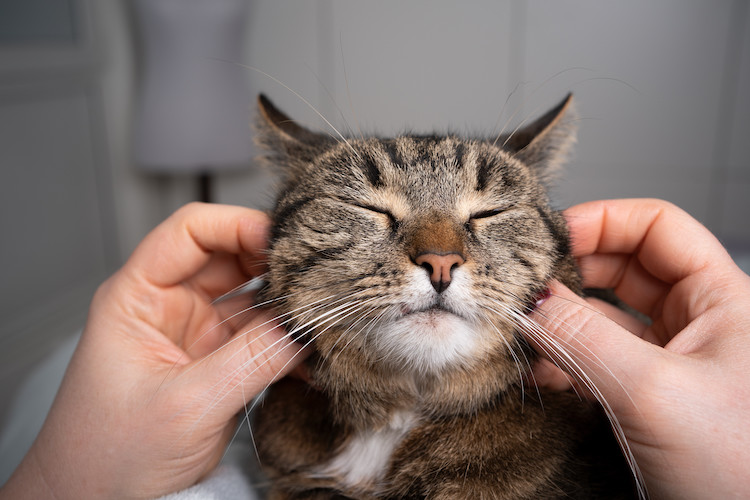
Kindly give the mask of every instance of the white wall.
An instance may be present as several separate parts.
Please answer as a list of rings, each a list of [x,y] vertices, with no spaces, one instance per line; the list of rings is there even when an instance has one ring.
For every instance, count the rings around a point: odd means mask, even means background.
[[[750,128],[750,10],[742,0],[707,2],[675,0],[657,2],[515,1],[382,1],[378,2],[263,0],[252,2],[245,63],[275,77],[308,100],[342,131],[390,134],[405,131],[449,130],[487,135],[507,124],[513,127],[573,91],[582,116],[577,152],[556,192],[560,206],[603,197],[662,197],[681,205],[731,244],[750,244],[750,233],[743,219],[750,210],[750,170],[746,139]],[[117,213],[123,254],[127,254],[148,229],[173,209],[194,197],[193,181],[150,178],[132,169],[128,133],[133,104],[135,68],[126,7],[120,0],[106,0],[98,3],[107,53],[105,60],[105,101],[116,188]],[[218,176],[216,197],[220,201],[264,208],[270,204],[269,175],[254,170]],[[248,68],[248,122],[252,119],[254,94],[265,91],[282,108],[307,125],[324,130],[328,126],[294,94],[266,76]]]
[[[0,179],[0,383],[0,423],[10,394],[17,386],[20,372],[58,344],[63,336],[81,328],[93,289],[119,264],[114,221],[106,141],[93,26],[86,1],[65,4],[57,0],[39,1],[33,4],[15,1],[0,3]],[[60,16],[52,19],[35,16],[40,12],[57,12]]]

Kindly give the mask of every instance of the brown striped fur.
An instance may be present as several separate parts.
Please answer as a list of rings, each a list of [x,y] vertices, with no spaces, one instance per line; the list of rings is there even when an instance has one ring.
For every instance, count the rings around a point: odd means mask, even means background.
[[[342,142],[301,128],[261,96],[261,141],[268,150],[268,159],[284,178],[275,210],[267,284],[261,295],[290,320],[286,327],[315,351],[307,362],[313,384],[285,380],[273,386],[260,409],[255,432],[260,459],[272,483],[271,499],[374,498],[611,498],[632,496],[629,473],[599,408],[568,393],[548,393],[525,389],[524,378],[534,354],[518,331],[518,323],[505,309],[524,314],[549,281],[556,278],[581,293],[579,276],[569,252],[568,234],[562,214],[550,207],[545,182],[564,159],[574,138],[571,96],[530,125],[498,140],[466,139],[451,135],[354,138]],[[362,478],[347,469],[350,464],[332,466],[336,457],[359,440],[373,435],[394,445],[379,473]]]

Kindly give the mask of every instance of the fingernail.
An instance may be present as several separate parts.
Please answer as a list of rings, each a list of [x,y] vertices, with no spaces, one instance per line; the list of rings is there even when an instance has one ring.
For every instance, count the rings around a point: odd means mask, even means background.
[[[532,312],[542,305],[551,295],[550,288],[546,288],[541,291],[532,299],[532,303],[528,308],[528,313]]]

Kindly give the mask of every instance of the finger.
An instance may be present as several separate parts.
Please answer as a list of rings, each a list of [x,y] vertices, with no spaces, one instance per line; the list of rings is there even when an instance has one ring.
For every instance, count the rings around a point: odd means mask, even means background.
[[[217,252],[209,257],[207,264],[187,280],[194,288],[200,291],[207,300],[211,301],[233,289],[246,283],[253,277],[259,274],[261,264],[251,267],[244,266],[242,262],[243,258],[256,260],[256,257],[246,254],[237,255],[221,252]],[[256,272],[251,272],[254,267]]]
[[[628,331],[637,336],[642,338],[647,329],[648,325],[632,314],[618,307],[603,300],[595,298],[589,298],[585,301],[598,311],[602,313],[609,319]]]
[[[299,344],[291,340],[288,333],[265,314],[257,316],[226,344],[188,368],[189,375],[187,384],[208,402],[207,410],[221,418],[229,418],[272,383],[280,379],[293,370],[309,353]]]
[[[193,203],[183,207],[152,231],[136,249],[125,268],[155,285],[165,287],[174,285],[191,277],[207,264],[214,252],[223,252],[236,255],[249,254],[261,259],[263,250],[267,245],[267,236],[270,223],[266,215],[258,211],[241,207],[210,204]]]
[[[665,283],[645,270],[638,259],[632,255],[622,254],[593,254],[578,259],[578,264],[583,277],[583,286],[587,288],[599,288],[606,289],[611,288],[620,299],[638,311],[650,317],[654,316],[654,311],[660,307],[664,297],[669,291],[672,285]]]
[[[559,392],[568,390],[573,387],[573,381],[572,377],[562,370],[556,364],[545,358],[540,358],[534,363],[532,376],[530,382],[541,388],[544,388]]]
[[[597,254],[634,254],[647,273],[666,283],[674,283],[705,268],[724,265],[731,259],[719,242],[708,230],[685,212],[668,202],[648,199],[629,199],[592,202],[572,207],[565,212],[571,230],[574,256],[581,257]]]
[[[529,316],[541,328],[533,329],[527,328],[525,332],[532,344],[540,346],[540,354],[553,361],[585,386],[595,385],[607,398],[617,411],[616,405],[626,404],[629,399],[629,389],[643,377],[647,377],[656,355],[655,347],[639,338],[612,320],[558,282],[552,282],[551,287],[551,296]]]
[[[545,387],[557,391],[568,390],[573,386],[571,376],[566,373],[555,364],[547,359],[542,358],[538,360],[533,368],[533,378],[532,382],[541,387]],[[647,332],[647,325],[629,313],[613,305],[601,300],[594,298],[587,298],[586,302],[596,309],[604,314],[610,319],[630,332],[642,338]],[[531,342],[540,353],[543,348],[537,342]]]

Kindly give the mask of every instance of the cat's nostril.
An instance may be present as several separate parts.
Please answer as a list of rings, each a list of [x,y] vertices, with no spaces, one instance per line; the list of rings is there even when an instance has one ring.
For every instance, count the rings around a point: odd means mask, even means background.
[[[461,265],[465,262],[464,257],[457,253],[451,253],[442,255],[434,253],[425,253],[420,255],[415,259],[415,263],[428,271],[433,288],[440,294],[447,289],[451,282],[453,270]]]

